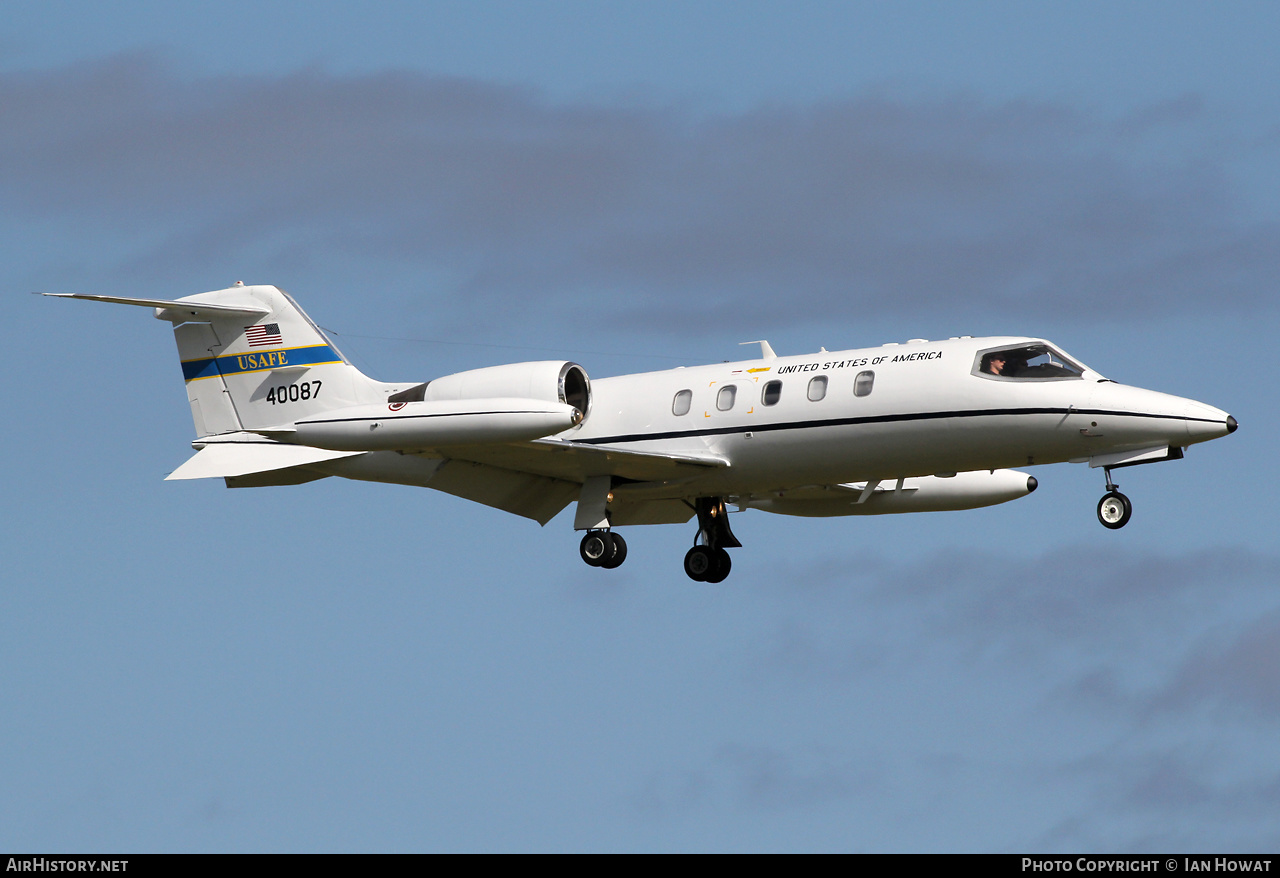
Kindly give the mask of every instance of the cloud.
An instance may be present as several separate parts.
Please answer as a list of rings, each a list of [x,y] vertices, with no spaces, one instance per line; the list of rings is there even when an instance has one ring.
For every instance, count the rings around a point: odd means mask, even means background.
[[[802,761],[792,754],[770,747],[736,745],[722,747],[716,758],[731,781],[735,799],[742,807],[787,810],[819,807],[870,792],[880,787],[874,772],[859,767],[843,757],[832,758],[832,754],[806,753]]]
[[[1067,818],[1046,831],[1035,847],[1052,850],[1085,849],[1156,853],[1180,849],[1238,851],[1271,849],[1280,838],[1271,817],[1280,801],[1280,778],[1269,758],[1270,746],[1240,751],[1233,748],[1241,743],[1230,735],[1207,736],[1199,729],[1170,742],[1167,736],[1147,736],[1117,743],[1075,764],[1064,766],[1060,779],[1090,787],[1093,808]]]
[[[815,562],[756,574],[769,588],[755,588],[749,574],[739,586],[758,607],[757,630],[742,638],[744,677],[781,720],[758,719],[741,743],[697,749],[636,781],[637,815],[675,821],[685,814],[734,809],[744,814],[827,812],[884,830],[886,838],[912,837],[914,846],[959,849],[981,837],[985,849],[1156,851],[1183,846],[1235,850],[1266,848],[1276,837],[1271,815],[1280,796],[1280,776],[1275,772],[1276,642],[1280,641],[1279,557],[1239,547],[1160,553],[1074,546],[1029,557],[950,550],[900,560],[871,555],[852,567]],[[1000,826],[968,810],[974,801],[983,802]],[[779,729],[806,729],[807,740],[779,739]]]
[[[862,765],[844,753],[827,750],[787,750],[765,745],[723,744],[710,755],[707,768],[652,771],[630,799],[633,810],[640,817],[674,820],[689,812],[713,808],[719,810],[727,806],[743,812],[784,812],[820,809],[884,792],[884,784],[879,772]]]
[[[911,98],[873,92],[810,105],[769,104],[730,114],[659,104],[550,101],[528,88],[407,71],[343,77],[314,68],[280,76],[186,77],[156,56],[131,55],[44,72],[0,74],[0,190],[14,218],[64,228],[67,250],[85,251],[79,240],[115,236],[107,272],[160,278],[180,267],[224,271],[228,262],[296,266],[334,258],[440,277],[477,312],[530,297],[572,309],[608,307],[637,322],[668,325],[670,308],[678,304],[692,328],[709,318],[728,325],[852,320],[906,307],[1025,316],[1250,310],[1273,307],[1268,285],[1280,269],[1280,226],[1251,214],[1243,202],[1250,181],[1232,177],[1225,157],[1200,144],[1200,128],[1219,125],[1215,143],[1243,137],[1193,97],[1136,110],[1117,122],[1065,103],[991,102],[969,94]]]
[[[1280,717],[1280,610],[1272,610],[1246,625],[1214,632],[1217,636],[1200,645],[1181,667],[1173,683],[1157,702],[1164,707],[1178,707],[1200,703],[1215,709],[1232,708],[1253,711],[1272,718]]]
[[[751,682],[772,698],[794,690],[818,701],[854,699],[871,720],[866,731],[843,743],[851,754],[866,746],[885,748],[891,761],[903,752],[955,752],[963,757],[955,778],[945,783],[941,771],[928,771],[940,826],[981,788],[994,803],[1027,812],[995,832],[979,833],[991,847],[1017,850],[1166,850],[1190,839],[1244,850],[1274,837],[1267,815],[1275,806],[1273,665],[1266,646],[1278,612],[1273,593],[1280,559],[1243,550],[1213,550],[1164,555],[1090,551],[1077,546],[1024,559],[986,553],[939,552],[814,584],[810,571],[799,571],[794,580],[808,584],[778,596],[771,623],[752,641]]]
[[[946,550],[898,563],[865,558],[856,569],[817,562],[806,569],[768,577],[791,587],[771,593],[775,602],[768,629],[754,640],[748,665],[761,680],[780,678],[817,685],[845,687],[853,681],[912,673],[921,667],[954,666],[1012,677],[1033,676],[1042,698],[1097,712],[1117,712],[1137,723],[1153,709],[1181,708],[1211,700],[1244,704],[1268,714],[1279,710],[1276,644],[1280,639],[1280,608],[1271,594],[1280,575],[1280,559],[1241,548],[1218,548],[1180,554],[1160,554],[1071,546],[1026,559],[993,553]]]

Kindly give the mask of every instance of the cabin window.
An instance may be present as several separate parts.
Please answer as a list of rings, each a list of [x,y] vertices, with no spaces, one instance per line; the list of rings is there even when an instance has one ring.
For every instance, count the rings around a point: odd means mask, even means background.
[[[782,381],[770,381],[765,384],[762,393],[762,403],[766,406],[771,406],[777,404],[780,399],[782,391]]]
[[[854,397],[863,397],[867,396],[872,392],[875,376],[874,371],[867,370],[859,373],[856,377],[854,383]]]
[[[1019,380],[1047,380],[1078,379],[1082,377],[1084,368],[1047,344],[1042,342],[1009,346],[998,349],[980,352],[975,360],[974,373],[984,377]]]
[[[828,379],[826,375],[820,375],[813,378],[809,381],[807,392],[807,396],[810,401],[820,401],[825,397],[827,389]]]
[[[673,400],[672,409],[673,415],[680,416],[687,414],[690,410],[692,395],[692,390],[684,389],[676,393]]]
[[[728,411],[733,408],[736,396],[736,385],[726,385],[719,390],[716,401],[717,409],[721,411]]]

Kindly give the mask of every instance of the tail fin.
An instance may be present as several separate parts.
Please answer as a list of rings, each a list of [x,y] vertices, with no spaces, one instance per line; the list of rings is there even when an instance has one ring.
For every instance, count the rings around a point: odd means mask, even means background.
[[[155,307],[155,317],[172,322],[196,432],[201,437],[239,431],[256,431],[290,424],[302,417],[337,408],[384,401],[389,387],[366,377],[350,363],[287,293],[272,285],[248,286],[238,283],[232,287],[173,300],[136,299],[78,294],[57,294],[68,297]]]

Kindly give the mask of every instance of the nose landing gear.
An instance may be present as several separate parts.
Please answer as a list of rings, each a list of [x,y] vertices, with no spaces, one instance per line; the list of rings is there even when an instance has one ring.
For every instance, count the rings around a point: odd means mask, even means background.
[[[1112,529],[1120,529],[1128,523],[1132,514],[1132,504],[1128,497],[1117,490],[1119,486],[1112,482],[1110,466],[1103,469],[1106,479],[1107,492],[1100,500],[1097,509],[1098,519],[1103,526]]]

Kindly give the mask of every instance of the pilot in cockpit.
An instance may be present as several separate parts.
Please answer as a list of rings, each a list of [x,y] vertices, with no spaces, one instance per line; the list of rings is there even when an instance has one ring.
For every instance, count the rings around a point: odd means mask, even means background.
[[[990,352],[982,356],[980,372],[1001,378],[1036,379],[1080,378],[1084,369],[1073,363],[1046,345],[1038,343],[1033,345]]]
[[[1007,350],[994,352],[984,357],[982,371],[992,375],[1009,378],[1018,377],[1027,370],[1027,360],[1022,351],[1011,351]]]
[[[986,359],[982,370],[993,375],[1002,375],[1007,377],[1011,372],[1010,364],[1008,356],[1006,352],[997,352],[989,355]]]

